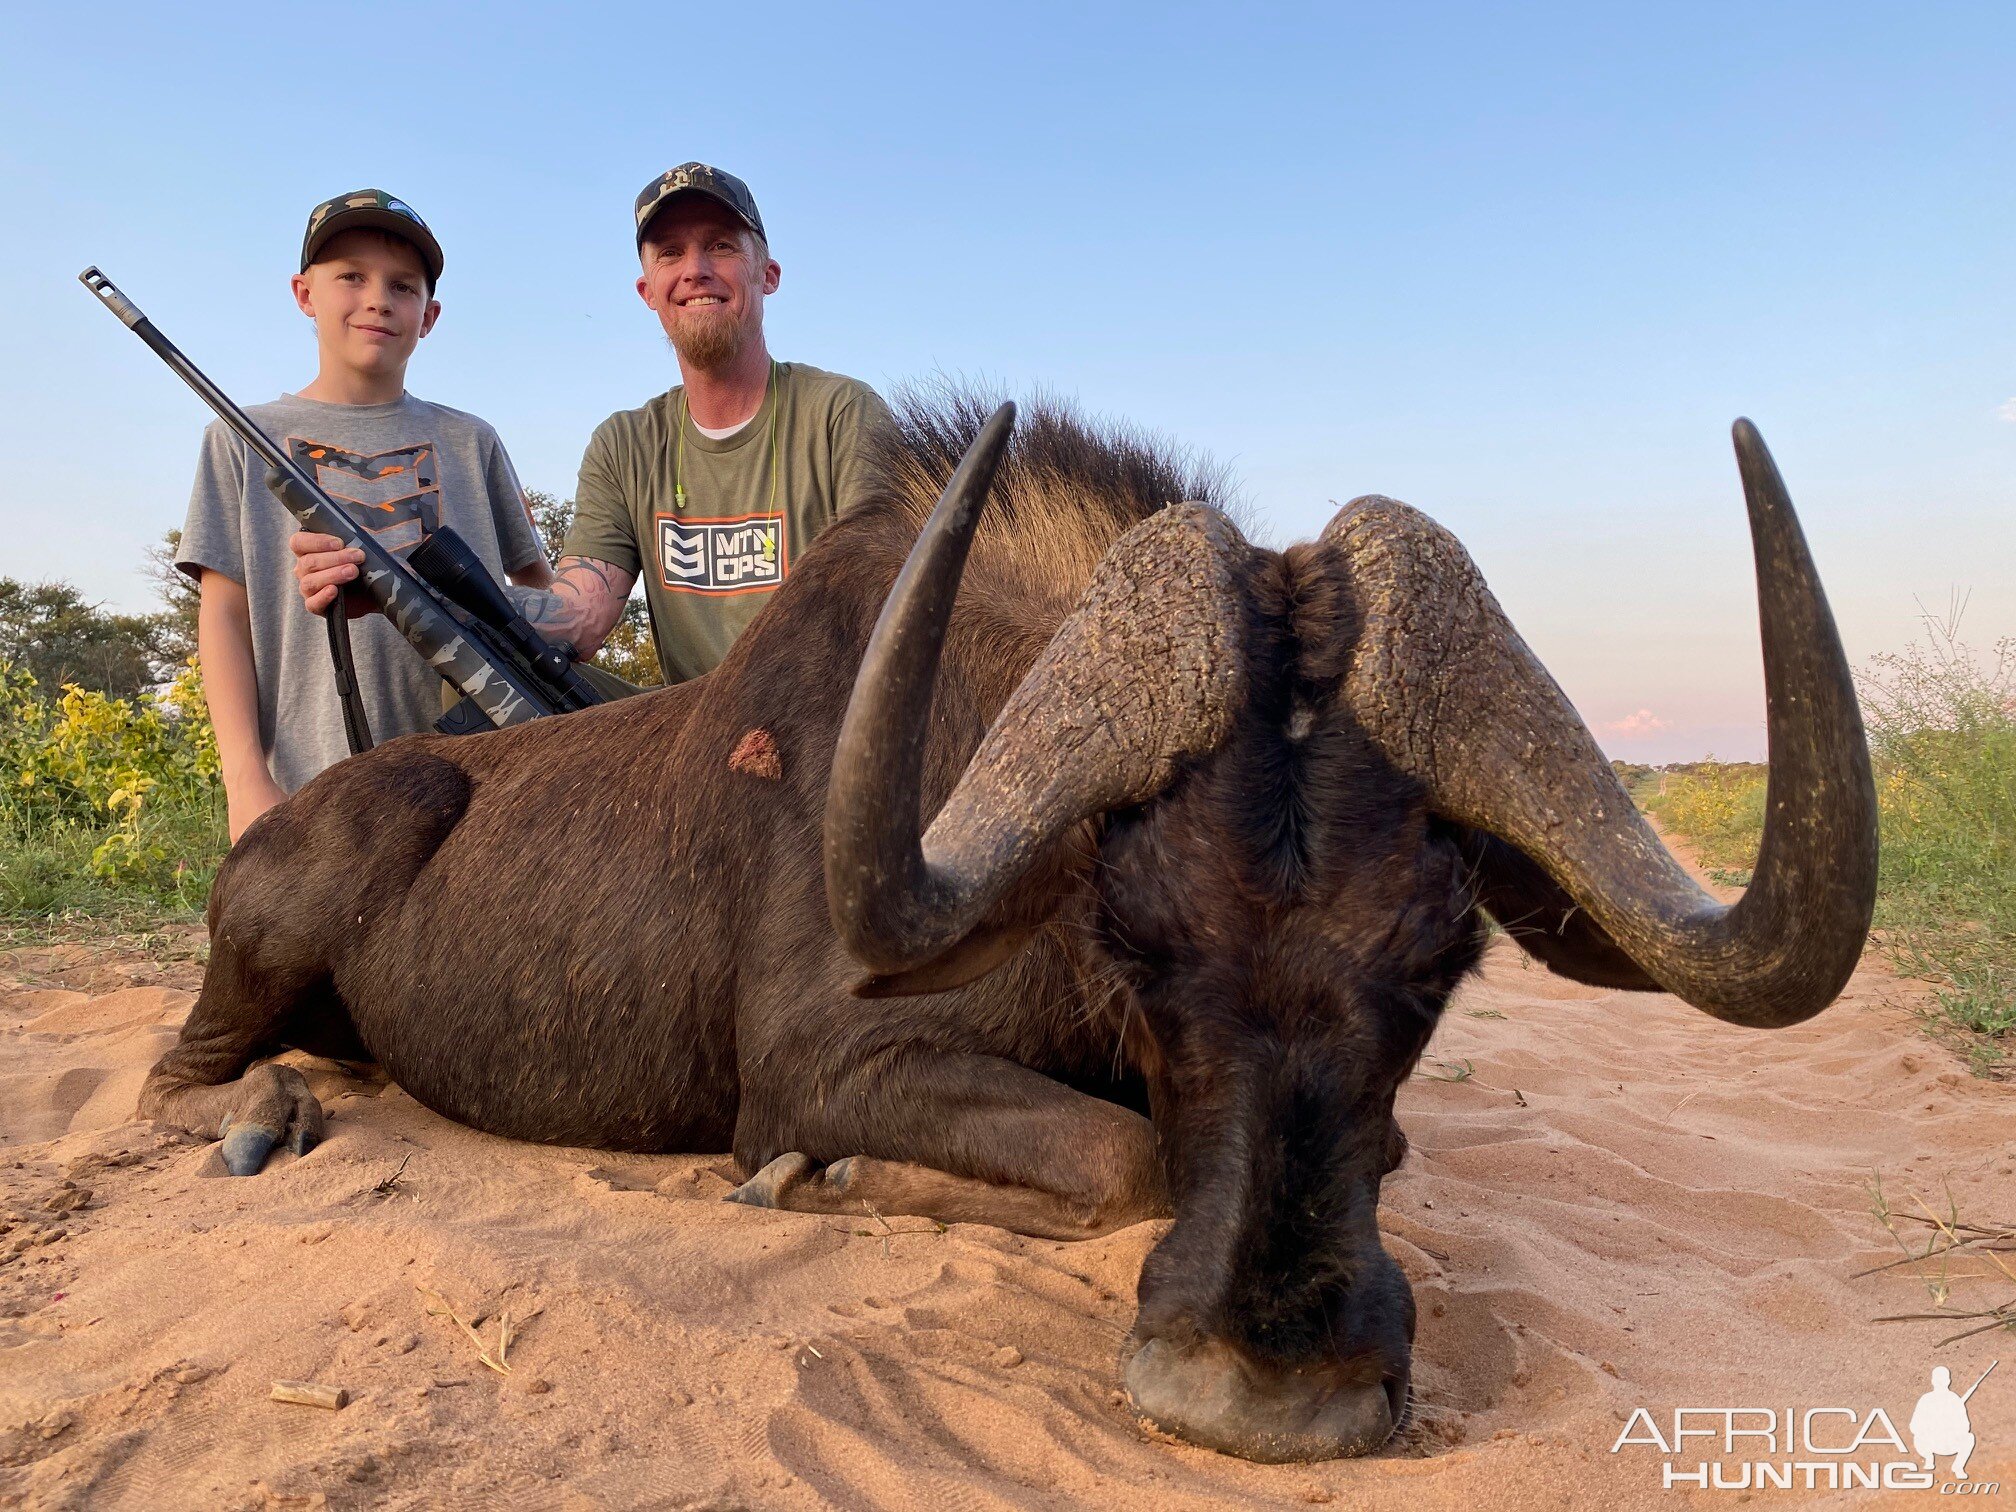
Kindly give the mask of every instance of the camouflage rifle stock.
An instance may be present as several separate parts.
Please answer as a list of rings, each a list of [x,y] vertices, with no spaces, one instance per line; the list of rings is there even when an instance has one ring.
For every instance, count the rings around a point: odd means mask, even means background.
[[[474,715],[497,727],[586,707],[605,700],[572,666],[571,650],[548,643],[516,611],[495,581],[452,530],[438,529],[412,555],[417,572],[391,554],[342,510],[307,473],[224,394],[95,266],[79,274],[82,283],[177,374],[268,466],[267,485],[305,529],[336,537],[365,556],[358,583],[428,664],[465,698],[439,725],[454,734],[481,727]],[[352,685],[345,695],[346,726],[361,716]],[[342,656],[338,652],[339,686],[344,682]]]

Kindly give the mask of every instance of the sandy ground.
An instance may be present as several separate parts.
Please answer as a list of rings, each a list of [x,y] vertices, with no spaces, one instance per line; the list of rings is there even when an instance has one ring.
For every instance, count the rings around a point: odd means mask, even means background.
[[[1386,1186],[1382,1225],[1420,1300],[1416,1423],[1379,1458],[1307,1467],[1255,1466],[1145,1435],[1116,1389],[1115,1359],[1156,1224],[1071,1246],[975,1227],[798,1216],[723,1205],[725,1156],[629,1157],[517,1144],[456,1127],[391,1087],[315,1071],[332,1122],[325,1146],[246,1181],[221,1178],[215,1151],[129,1120],[143,1072],[171,1041],[199,979],[194,931],[149,955],[100,942],[15,950],[0,968],[0,1505],[57,1508],[287,1507],[1152,1508],[1305,1505],[1485,1509],[1723,1505],[1914,1506],[1938,1492],[1662,1492],[1659,1449],[1612,1446],[1638,1405],[1669,1427],[1674,1406],[1883,1409],[1901,1431],[1936,1362],[1963,1387],[1998,1357],[2003,1364],[1973,1399],[1974,1483],[2016,1500],[2016,1336],[1998,1332],[1935,1348],[1965,1324],[1872,1322],[1931,1302],[1910,1269],[1853,1277],[1900,1252],[1872,1215],[1873,1179],[1907,1212],[1911,1193],[1975,1219],[2016,1220],[2016,1088],[1978,1081],[1915,1026],[1912,988],[1871,962],[1838,1005],[1808,1025],[1770,1035],[1721,1026],[1669,999],[1598,993],[1555,980],[1501,940],[1451,1011],[1400,1109],[1414,1152]],[[1953,1265],[1953,1305],[1980,1307],[2016,1294],[1978,1261]],[[338,1412],[269,1401],[278,1379],[342,1384],[351,1400]],[[438,1306],[460,1314],[492,1349],[507,1316],[513,1332],[501,1375]],[[1677,1466],[1755,1458],[1696,1440]]]

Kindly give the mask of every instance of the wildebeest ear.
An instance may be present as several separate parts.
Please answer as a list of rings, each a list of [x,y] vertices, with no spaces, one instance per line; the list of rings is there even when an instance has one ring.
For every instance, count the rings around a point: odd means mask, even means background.
[[[1007,925],[978,927],[952,947],[928,961],[903,971],[868,976],[851,989],[854,996],[871,999],[919,995],[951,990],[976,980],[1004,964],[1036,931],[1032,925]]]
[[[1508,841],[1457,825],[1464,854],[1472,867],[1476,900],[1524,950],[1559,975],[1591,986],[1634,991],[1663,990],[1539,864]]]

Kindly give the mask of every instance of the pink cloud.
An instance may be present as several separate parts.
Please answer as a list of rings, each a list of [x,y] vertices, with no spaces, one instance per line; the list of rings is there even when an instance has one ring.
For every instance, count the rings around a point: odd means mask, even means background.
[[[1621,719],[1604,724],[1600,728],[1602,732],[1609,735],[1628,738],[1647,736],[1670,728],[1669,723],[1653,714],[1651,710],[1643,708]]]

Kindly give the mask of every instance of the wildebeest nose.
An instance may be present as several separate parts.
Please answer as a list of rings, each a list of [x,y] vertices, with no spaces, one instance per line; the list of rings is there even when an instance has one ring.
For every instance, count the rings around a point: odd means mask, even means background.
[[[1138,1411],[1159,1429],[1201,1446],[1263,1463],[1304,1462],[1370,1453],[1380,1447],[1396,1429],[1406,1398],[1405,1376],[1363,1383],[1340,1383],[1333,1374],[1314,1369],[1274,1369],[1258,1365],[1217,1339],[1184,1345],[1168,1338],[1150,1338],[1133,1356],[1124,1369],[1124,1382]]]

